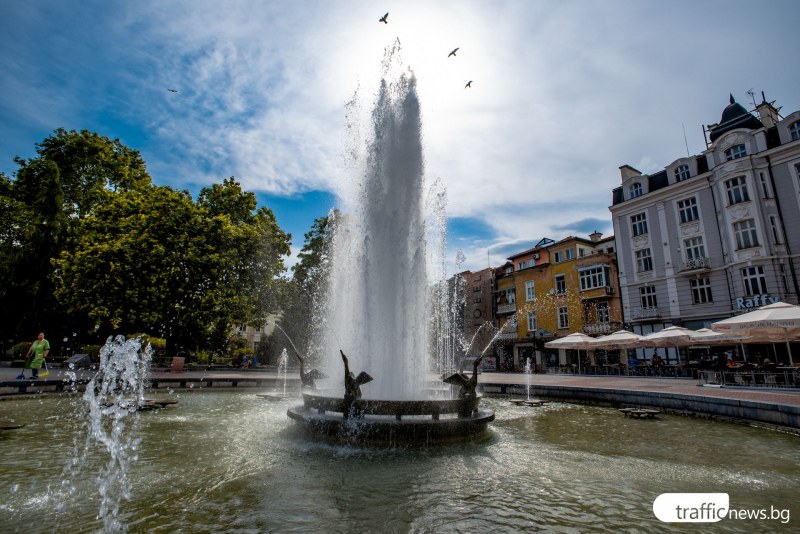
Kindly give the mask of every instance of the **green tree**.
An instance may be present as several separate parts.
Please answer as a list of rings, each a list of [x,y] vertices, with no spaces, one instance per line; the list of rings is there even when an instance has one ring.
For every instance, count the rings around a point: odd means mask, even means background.
[[[255,323],[277,307],[274,294],[275,281],[285,269],[281,258],[289,252],[289,236],[280,229],[271,212],[265,208],[255,209],[255,195],[243,192],[235,180],[229,179],[222,185],[203,190],[196,205],[187,192],[179,192],[167,187],[154,187],[149,190],[118,193],[96,207],[92,215],[80,221],[73,247],[63,252],[56,261],[57,283],[56,295],[71,312],[88,316],[103,335],[116,332],[147,331],[168,339],[168,350],[209,348],[217,352],[225,350],[232,324]],[[217,194],[224,199],[239,198],[240,203],[216,202]],[[249,210],[239,210],[244,204]]]
[[[30,336],[32,331],[42,329],[59,334],[86,328],[82,320],[67,316],[54,297],[52,260],[57,257],[73,238],[77,222],[89,215],[116,192],[147,189],[151,181],[139,153],[115,141],[88,131],[76,132],[59,129],[36,146],[36,156],[28,160],[15,158],[18,167],[13,182],[4,176],[0,180],[0,217],[3,227],[0,231],[0,274],[0,297],[2,304],[0,314],[0,335],[7,337]],[[60,335],[51,337],[55,341]]]
[[[334,211],[331,215],[315,219],[310,231],[304,234],[304,245],[298,256],[299,262],[292,267],[293,278],[287,284],[283,310],[280,325],[301,353],[313,357],[318,351],[317,343],[325,315],[325,291],[328,286],[332,260],[332,245],[336,219],[339,213]],[[281,332],[276,332],[272,337],[277,345],[287,346],[286,341],[281,339]]]

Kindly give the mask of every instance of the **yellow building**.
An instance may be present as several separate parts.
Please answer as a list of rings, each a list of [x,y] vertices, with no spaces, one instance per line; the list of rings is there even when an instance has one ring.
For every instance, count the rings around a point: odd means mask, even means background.
[[[501,329],[497,351],[498,367],[502,370],[522,370],[527,362],[535,363],[538,368],[558,366],[577,362],[577,356],[566,352],[544,351],[543,344],[548,341],[577,331],[592,334],[609,333],[622,325],[613,237],[602,239],[602,234],[594,233],[588,239],[571,236],[558,241],[543,238],[535,247],[509,257],[507,263],[496,270],[496,324]]]

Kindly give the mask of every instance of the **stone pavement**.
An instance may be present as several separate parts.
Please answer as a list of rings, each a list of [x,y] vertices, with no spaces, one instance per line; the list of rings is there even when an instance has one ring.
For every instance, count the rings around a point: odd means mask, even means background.
[[[800,389],[726,387],[701,387],[695,379],[673,378],[608,376],[591,376],[560,374],[482,373],[478,378],[486,394],[525,395],[529,383],[532,395],[572,402],[596,403],[617,406],[645,406],[676,413],[701,414],[800,429]],[[274,387],[282,378],[274,370],[215,370],[172,373],[165,369],[156,369],[151,373],[153,381],[160,381],[159,388],[199,387]],[[53,384],[71,377],[78,380],[89,380],[93,371],[82,370],[71,373],[62,369],[51,369],[47,380],[31,381],[26,393],[55,391]],[[21,370],[4,367],[0,369],[0,396],[9,396],[20,392],[15,378]],[[287,378],[290,388],[299,386],[298,371],[291,371]]]

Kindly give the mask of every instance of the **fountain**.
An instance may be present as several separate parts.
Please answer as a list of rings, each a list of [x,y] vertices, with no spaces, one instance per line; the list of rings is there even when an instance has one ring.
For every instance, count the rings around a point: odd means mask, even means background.
[[[431,298],[428,265],[431,261],[427,243],[432,228],[443,220],[443,213],[426,213],[424,206],[424,165],[421,135],[421,119],[415,74],[401,67],[399,42],[386,53],[381,82],[372,112],[370,137],[362,157],[355,162],[359,180],[350,198],[344,198],[344,213],[334,229],[332,270],[322,347],[338,347],[338,356],[331,350],[323,356],[324,371],[342,386],[303,392],[304,405],[288,409],[288,416],[316,436],[337,441],[383,444],[431,443],[442,440],[470,438],[483,433],[495,413],[478,408],[479,397],[475,391],[477,364],[472,377],[454,378],[450,383],[460,387],[457,398],[439,399],[429,386],[429,375],[434,372],[429,355],[434,334],[428,325]],[[351,376],[350,366],[362,372]]]
[[[256,396],[272,400],[282,400],[290,397],[287,393],[288,369],[288,353],[285,347],[282,351],[278,361],[277,369],[278,373],[278,383],[282,385],[282,390],[278,392],[259,394]]]

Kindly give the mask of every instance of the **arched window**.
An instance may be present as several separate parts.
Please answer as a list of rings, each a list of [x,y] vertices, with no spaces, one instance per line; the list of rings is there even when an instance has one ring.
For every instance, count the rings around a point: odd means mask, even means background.
[[[725,151],[726,160],[729,161],[736,159],[741,158],[747,155],[747,151],[744,144],[740,144],[731,147]]]
[[[789,130],[791,138],[792,141],[799,140],[800,138],[800,121],[796,121],[789,126]]]
[[[685,164],[682,164],[675,169],[674,174],[676,183],[690,178],[690,173],[689,166]]]
[[[629,192],[629,196],[631,199],[634,198],[641,196],[643,193],[643,189],[641,183],[634,183],[630,185]]]

